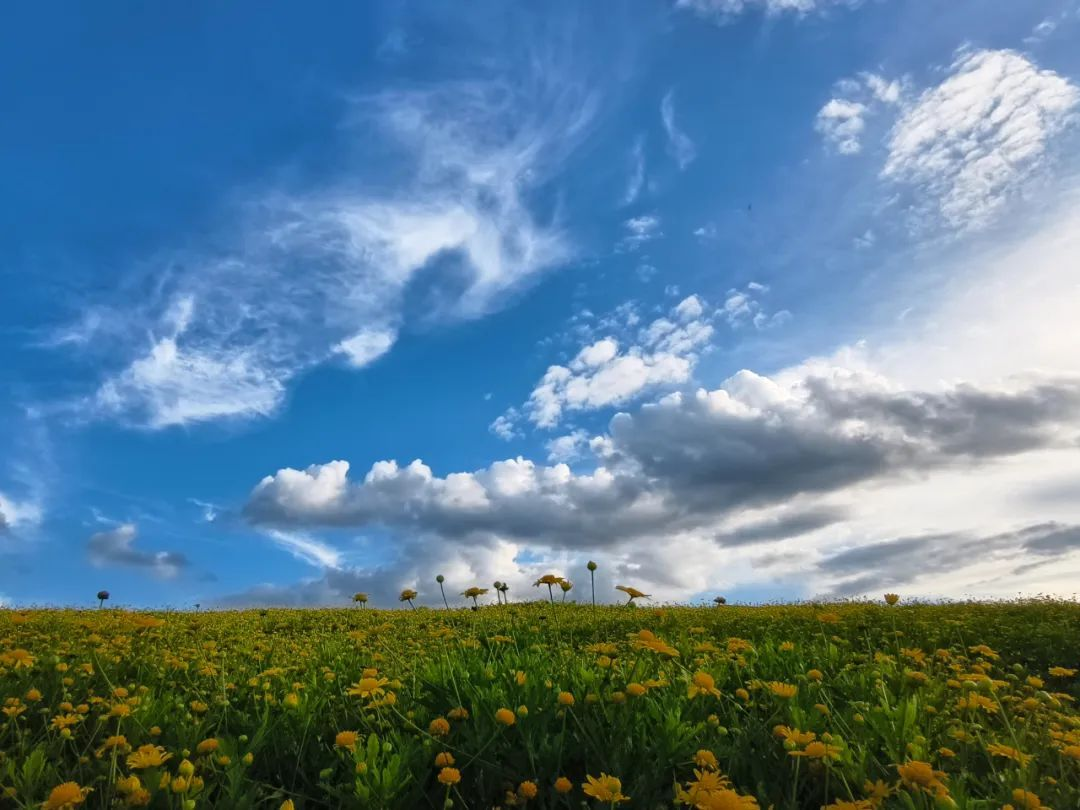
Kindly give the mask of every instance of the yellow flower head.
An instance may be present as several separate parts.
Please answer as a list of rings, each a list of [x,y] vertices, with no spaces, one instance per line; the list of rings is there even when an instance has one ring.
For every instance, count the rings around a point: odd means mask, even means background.
[[[888,593],[884,595],[885,602],[891,606],[895,605],[899,602],[900,598],[898,594],[892,593]]]
[[[432,720],[429,725],[429,733],[434,736],[444,736],[450,733],[450,725],[447,719],[443,717],[437,717]]]
[[[630,601],[637,598],[649,598],[650,595],[630,586],[622,585],[617,585],[616,589],[626,593],[629,597]]]
[[[166,752],[162,746],[156,746],[152,744],[146,744],[141,746],[127,757],[127,764],[129,768],[136,769],[143,769],[161,766],[172,757],[172,754]]]
[[[708,750],[702,749],[695,754],[694,759],[695,764],[700,767],[716,771],[719,767],[718,761],[714,753]]]
[[[437,778],[440,783],[447,786],[458,784],[461,779],[461,775],[458,769],[451,767],[443,767],[440,771]]]
[[[563,691],[557,695],[557,701],[560,706],[569,707],[575,705],[575,699],[572,693]]]
[[[1017,788],[1012,793],[1012,799],[1018,810],[1043,810],[1044,806],[1038,796],[1032,792]]]
[[[798,686],[781,682],[774,681],[766,683],[765,685],[773,695],[780,698],[789,699],[795,696],[798,691]]]
[[[535,798],[538,793],[538,787],[533,781],[522,781],[517,788],[517,794],[522,798],[527,800]]]
[[[720,697],[720,691],[716,688],[714,679],[712,675],[703,671],[698,671],[692,676],[692,680],[688,688],[688,697],[692,699],[698,696],[704,696],[711,695],[716,697]]]
[[[91,788],[81,786],[76,782],[65,782],[53,788],[42,806],[44,810],[68,810],[84,803]]]
[[[342,749],[346,749],[350,751],[354,751],[360,735],[355,731],[350,731],[346,730],[337,733],[335,737],[335,746]]]
[[[435,766],[440,768],[455,765],[455,759],[451,752],[441,752],[435,756]]]
[[[902,782],[905,787],[939,795],[948,795],[948,790],[944,782],[945,776],[944,772],[933,769],[929,763],[922,761],[912,760],[903,764],[896,766]]]
[[[601,773],[600,777],[586,776],[587,782],[581,787],[586,795],[603,802],[613,803],[630,801],[630,797],[621,794],[621,780],[616,777]]]
[[[219,741],[215,738],[207,738],[198,743],[196,747],[197,754],[207,754],[216,751],[219,747]]]
[[[554,788],[557,793],[562,794],[569,793],[573,788],[573,783],[566,777],[558,777],[554,783]]]
[[[499,708],[494,715],[497,722],[506,726],[513,726],[516,722],[516,716],[514,712],[507,708]]]

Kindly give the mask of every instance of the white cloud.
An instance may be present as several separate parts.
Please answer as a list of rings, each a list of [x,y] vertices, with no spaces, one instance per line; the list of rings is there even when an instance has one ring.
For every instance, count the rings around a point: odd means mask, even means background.
[[[636,201],[640,195],[645,183],[646,173],[644,146],[644,139],[639,137],[635,142],[630,154],[631,168],[624,193],[621,200],[622,205],[629,205]]]
[[[0,535],[9,530],[29,526],[35,526],[41,522],[43,515],[42,507],[39,502],[31,500],[17,500],[0,492]]]
[[[769,287],[755,282],[750,282],[742,290],[730,289],[720,310],[721,315],[732,328],[738,328],[751,323],[755,329],[763,330],[781,326],[791,320],[792,316],[790,311],[783,309],[773,312],[767,311],[760,299],[762,295],[768,292]]]
[[[377,328],[361,330],[351,337],[339,343],[336,349],[347,357],[349,364],[357,368],[361,368],[371,363],[388,352],[396,340],[396,331]]]
[[[684,384],[689,381],[700,352],[706,348],[715,330],[704,315],[706,305],[696,296],[690,296],[674,307],[670,317],[658,318],[639,330],[625,347],[614,337],[606,336],[584,346],[568,364],[551,366],[532,392],[525,409],[529,419],[538,427],[549,428],[556,426],[566,411],[594,410],[622,404],[658,387]]]
[[[972,230],[988,223],[1029,175],[1044,165],[1051,139],[1071,122],[1080,98],[1077,88],[1065,78],[1049,70],[1041,70],[1024,55],[1010,50],[983,50],[960,54],[943,83],[928,89],[902,113],[888,137],[889,154],[881,176],[911,186],[920,197],[926,197],[946,226]]]
[[[355,132],[356,149],[378,158],[347,163],[332,186],[261,194],[234,215],[232,227],[214,237],[222,252],[174,252],[145,263],[143,292],[127,301],[127,289],[140,289],[139,279],[118,290],[111,305],[92,308],[95,317],[63,333],[52,342],[82,352],[97,352],[114,365],[93,396],[71,408],[154,428],[227,418],[248,418],[272,414],[283,402],[289,382],[300,372],[340,354],[359,368],[389,351],[399,331],[406,328],[405,298],[423,301],[419,317],[435,323],[482,316],[499,307],[509,294],[566,260],[574,252],[552,209],[536,210],[533,192],[549,183],[588,131],[595,107],[589,86],[552,55],[552,64],[529,57],[522,72],[504,80],[453,81],[402,91],[389,91],[353,100],[345,133]]]
[[[670,156],[674,159],[680,170],[684,170],[696,159],[697,151],[693,141],[683,132],[675,124],[674,91],[669,90],[662,99],[660,110],[662,122],[667,136],[667,149]]]
[[[748,11],[757,10],[762,11],[769,15],[778,15],[789,13],[802,16],[815,10],[834,5],[855,5],[858,0],[676,0],[675,4],[677,8],[690,10],[701,16],[712,18],[722,21]]]
[[[175,577],[188,566],[188,561],[182,553],[174,551],[147,552],[136,548],[135,541],[138,535],[137,527],[132,522],[118,525],[111,529],[93,534],[88,540],[87,547],[91,563],[98,567],[117,565],[143,569],[155,576],[166,579]]]
[[[436,477],[424,464],[377,463],[362,481],[350,481],[343,463],[269,475],[254,491],[245,513],[254,523],[297,528],[386,525],[404,544],[400,561],[383,568],[328,575],[302,592],[312,599],[341,600],[358,581],[392,588],[421,576],[416,560],[437,560],[465,582],[500,578],[514,583],[514,597],[533,595],[525,582],[543,570],[581,571],[587,558],[599,559],[602,576],[629,581],[664,599],[686,599],[701,592],[787,588],[789,597],[872,594],[896,589],[906,596],[1012,596],[1018,591],[1071,594],[1080,570],[1080,382],[1075,375],[1080,335],[1075,316],[1080,294],[1072,260],[1080,249],[1080,200],[1021,242],[965,252],[962,264],[938,269],[947,282],[914,309],[898,332],[766,375],[742,371],[711,390],[680,392],[611,419],[607,432],[581,443],[575,435],[552,446],[574,448],[585,474],[553,460],[548,467],[517,457],[472,472]],[[613,597],[612,580],[598,581],[601,599]],[[948,564],[926,567],[928,557]]]
[[[818,111],[814,127],[839,154],[853,155],[862,151],[861,139],[866,128],[866,119],[877,113],[880,107],[897,105],[901,102],[904,86],[900,80],[889,80],[878,74],[864,72],[856,79],[844,79],[837,83],[836,90],[839,95],[831,99]]]
[[[582,456],[588,445],[588,434],[583,430],[579,429],[565,435],[554,438],[547,442],[545,446],[548,451],[548,462],[553,463],[567,463],[575,461]]]
[[[866,106],[860,103],[836,98],[832,98],[818,112],[815,127],[841,154],[856,154],[861,148],[859,139],[865,127],[864,116],[867,111]]]
[[[332,569],[340,567],[342,556],[339,551],[329,545],[300,532],[275,529],[269,529],[266,533],[275,543],[301,561],[314,567]]]
[[[660,219],[654,215],[644,215],[630,218],[622,223],[626,234],[620,242],[620,248],[636,250],[644,243],[664,236],[660,229]]]
[[[522,435],[518,427],[520,420],[520,414],[516,408],[510,407],[502,414],[497,417],[489,426],[490,432],[502,439],[506,441],[510,441]]]

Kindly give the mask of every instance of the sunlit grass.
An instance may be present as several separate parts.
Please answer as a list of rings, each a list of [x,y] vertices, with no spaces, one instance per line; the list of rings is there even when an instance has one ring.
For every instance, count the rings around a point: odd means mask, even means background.
[[[954,605],[862,604],[690,608],[600,607],[561,602],[541,584],[543,601],[456,610],[420,608],[146,614],[118,610],[0,612],[0,806],[29,808],[141,806],[183,808],[373,807],[382,808],[600,807],[835,808],[1080,808],[1080,714],[1076,709],[1080,605],[1052,601]],[[470,600],[485,594],[478,585],[465,591]]]

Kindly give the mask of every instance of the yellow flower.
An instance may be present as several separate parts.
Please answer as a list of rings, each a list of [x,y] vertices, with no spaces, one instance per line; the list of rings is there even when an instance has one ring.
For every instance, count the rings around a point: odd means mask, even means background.
[[[816,759],[838,759],[841,748],[819,741],[812,741],[801,751],[790,751],[788,755],[798,757],[804,757]]]
[[[868,780],[864,781],[863,790],[875,804],[879,804],[892,794],[893,789],[882,780],[880,779],[874,782]]]
[[[1051,676],[1058,677],[1071,677],[1076,674],[1076,670],[1058,666],[1053,666],[1048,671]]]
[[[630,636],[634,648],[639,649],[648,649],[654,652],[672,657],[678,657],[680,652],[657,637],[650,630],[642,630],[637,633]]]
[[[621,794],[621,779],[602,773],[599,778],[587,775],[587,783],[582,786],[583,791],[586,795],[601,801],[610,803],[630,801],[630,797]]]
[[[508,726],[514,725],[516,721],[516,716],[514,712],[507,708],[499,708],[495,714],[495,718],[498,723]]]
[[[15,669],[26,668],[32,668],[36,660],[34,656],[25,649],[17,648],[0,655],[0,663]],[[64,783],[68,785],[73,783]]]
[[[779,646],[779,650],[782,652],[792,652],[795,648],[795,644],[790,641],[784,641]]]
[[[42,694],[39,690],[35,688],[30,688],[25,695],[25,699],[32,702],[39,702],[42,698]],[[70,784],[69,782],[64,784]]]
[[[136,769],[142,769],[161,766],[173,756],[161,746],[156,746],[152,744],[147,744],[141,746],[127,757],[127,764],[129,768]]]
[[[569,793],[573,788],[573,783],[566,777],[558,777],[554,783],[554,788],[557,793],[562,794]]]
[[[388,685],[389,681],[387,678],[364,677],[347,689],[347,695],[371,699],[381,696],[385,691],[384,687]]]
[[[985,644],[981,644],[979,645],[971,646],[968,648],[970,653],[977,654],[995,660],[999,658],[999,654]]]
[[[533,781],[523,781],[518,785],[517,793],[520,797],[527,800],[535,798],[538,793],[538,787]]]
[[[99,758],[103,757],[104,752],[114,750],[122,751],[127,749],[129,745],[125,735],[116,735],[114,736],[109,736],[97,750],[94,754]]]
[[[219,741],[215,738],[207,738],[198,743],[196,747],[197,754],[207,754],[216,751],[219,747]]]
[[[639,697],[645,694],[647,690],[641,683],[633,682],[626,686],[626,693],[632,697]]]
[[[418,594],[416,590],[410,589],[403,589],[399,597],[399,601],[406,602],[406,601],[410,602],[417,597]]]
[[[546,585],[551,586],[558,585],[564,581],[562,577],[552,574],[546,574],[541,577],[534,583],[534,587],[538,587],[541,585]]]
[[[285,799],[282,803],[279,808],[279,810],[295,810],[294,802],[290,799]]]
[[[461,779],[460,771],[458,769],[451,767],[443,767],[440,771],[437,778],[440,783],[447,786],[458,784]]]
[[[354,751],[360,734],[355,731],[350,731],[346,730],[337,733],[335,737],[335,746],[342,749],[346,749],[350,751]]]
[[[558,694],[557,701],[560,706],[569,707],[575,705],[575,697],[569,692],[563,691]]]
[[[1018,788],[1013,790],[1012,795],[1013,802],[1022,810],[1043,810],[1044,806],[1038,796],[1032,792]]]
[[[517,671],[515,674],[515,681],[518,686],[524,686],[527,681],[527,676],[525,672],[521,671]]]
[[[81,786],[76,782],[65,782],[53,788],[42,806],[43,810],[68,810],[84,803],[91,788]]]
[[[795,685],[775,681],[764,684],[772,694],[780,698],[787,699],[794,697],[797,693],[798,689]]]
[[[688,698],[692,699],[700,695],[711,695],[716,697],[720,697],[720,691],[716,688],[714,679],[712,675],[703,671],[697,671],[692,677],[691,683],[688,687]]]
[[[432,720],[429,725],[429,733],[434,736],[444,736],[450,733],[450,723],[443,717],[437,717]]]
[[[57,730],[61,730],[68,729],[82,721],[83,719],[79,714],[68,714],[54,716],[51,722],[51,727]]]
[[[142,784],[138,776],[132,774],[131,776],[119,779],[115,782],[117,790],[126,795],[133,793],[142,789]]]
[[[699,810],[755,810],[759,807],[757,801],[752,796],[742,795],[731,789],[722,789],[698,797],[695,806]]]
[[[896,766],[902,782],[907,787],[938,795],[948,795],[948,790],[944,783],[945,774],[941,771],[934,770],[930,764],[924,761],[912,760],[901,765]]]
[[[886,603],[891,606],[895,605],[899,602],[900,596],[894,593],[888,593],[884,595],[884,597]]]
[[[993,756],[997,756],[1009,759],[1019,763],[1021,767],[1025,767],[1033,757],[1030,755],[1022,753],[1018,749],[1008,746],[996,743],[992,743],[987,746],[987,752]]]
[[[626,593],[629,597],[629,602],[636,598],[647,598],[651,595],[644,593],[637,589],[630,586],[621,585],[617,585],[616,589]]]
[[[823,674],[820,670],[816,669],[812,669],[807,672],[807,679],[817,682],[821,682],[823,679]]]
[[[718,761],[714,753],[708,750],[702,749],[695,754],[694,759],[695,764],[702,768],[707,768],[713,770],[717,770],[719,766]]]
[[[441,752],[435,756],[435,767],[447,767],[455,764],[455,759],[451,752]]]

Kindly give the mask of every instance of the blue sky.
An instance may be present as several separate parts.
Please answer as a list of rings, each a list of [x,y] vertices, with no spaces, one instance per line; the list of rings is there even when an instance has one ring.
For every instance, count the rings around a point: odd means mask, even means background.
[[[501,579],[522,599],[537,575],[554,570],[584,584],[584,561],[597,559],[603,599],[622,581],[669,600],[875,595],[884,587],[926,597],[1071,591],[1080,565],[1078,301],[1080,240],[1080,6],[1074,0],[1019,3],[807,0],[660,0],[622,4],[550,3],[527,10],[502,4],[366,3],[299,9],[247,3],[138,8],[110,3],[76,13],[44,4],[12,12],[0,53],[7,84],[0,138],[3,297],[0,334],[0,601],[13,604],[89,604],[100,587],[124,605],[342,604],[358,589],[387,605],[404,586],[435,602],[432,577],[443,572],[455,591]]]

